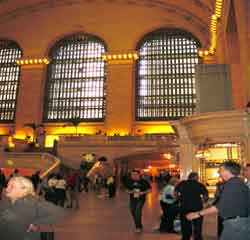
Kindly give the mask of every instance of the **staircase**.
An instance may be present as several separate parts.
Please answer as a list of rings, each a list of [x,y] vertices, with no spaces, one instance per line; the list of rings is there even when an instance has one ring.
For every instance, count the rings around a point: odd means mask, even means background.
[[[26,153],[12,152],[8,152],[6,153],[1,153],[0,160],[0,169],[1,167],[8,176],[10,174],[9,173],[13,172],[14,169],[18,169],[22,175],[28,176],[32,175],[35,171],[40,170],[41,172],[41,177],[43,177],[47,175],[51,172],[57,169],[60,166],[61,160],[51,154],[42,152]]]

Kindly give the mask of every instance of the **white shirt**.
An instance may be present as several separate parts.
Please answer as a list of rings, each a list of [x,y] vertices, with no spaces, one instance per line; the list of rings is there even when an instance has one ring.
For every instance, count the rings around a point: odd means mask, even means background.
[[[66,181],[63,179],[59,179],[56,184],[55,188],[58,189],[64,189],[65,191],[66,187]]]

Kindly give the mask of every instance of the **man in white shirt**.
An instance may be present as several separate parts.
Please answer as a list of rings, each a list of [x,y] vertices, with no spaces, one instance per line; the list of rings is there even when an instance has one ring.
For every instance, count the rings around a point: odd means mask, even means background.
[[[244,170],[244,176],[247,180],[247,182],[246,183],[250,190],[250,164],[247,164]]]

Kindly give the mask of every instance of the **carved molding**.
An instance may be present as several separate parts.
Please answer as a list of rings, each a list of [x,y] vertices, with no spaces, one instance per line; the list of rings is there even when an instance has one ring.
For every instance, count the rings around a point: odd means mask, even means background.
[[[213,143],[234,142],[240,142],[249,137],[250,135],[250,114],[243,110],[239,110],[237,111],[229,111],[198,114],[181,120],[181,124],[185,126],[190,137],[190,138],[194,144],[199,144],[204,143],[205,139],[209,139],[209,141]]]

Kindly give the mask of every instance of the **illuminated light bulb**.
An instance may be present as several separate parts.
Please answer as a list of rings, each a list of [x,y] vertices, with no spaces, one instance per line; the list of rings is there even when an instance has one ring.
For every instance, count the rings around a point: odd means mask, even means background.
[[[205,50],[204,52],[205,56],[208,56],[209,55],[209,51]]]
[[[211,18],[213,19],[211,20],[217,21],[217,17],[214,13]]]
[[[117,59],[117,55],[113,55],[113,57],[112,55],[113,59]]]
[[[20,62],[19,59],[18,61],[17,59],[16,62],[19,66]]]
[[[110,55],[109,54],[107,58],[110,60],[112,59],[112,56]]]
[[[132,57],[132,54],[128,54],[128,58],[131,59],[132,59],[133,55]]]
[[[104,54],[102,57],[103,60],[106,60],[107,58],[106,54],[105,56]]]
[[[127,59],[127,54],[124,54],[123,57],[125,59]]]
[[[42,59],[40,59],[38,61],[40,65],[42,63]]]
[[[36,59],[34,59],[34,63],[37,64],[38,62],[38,60]]]
[[[120,53],[118,56],[118,59],[122,59],[122,55]]]
[[[25,60],[25,64],[29,64],[29,60]]]
[[[20,64],[23,65],[24,63],[23,59],[22,61],[21,59]]]
[[[138,54],[135,53],[133,56],[134,56],[134,59],[138,59]]]
[[[203,55],[203,51],[199,51],[198,54],[201,58]]]
[[[33,60],[31,58],[29,61],[30,64],[33,64]]]

